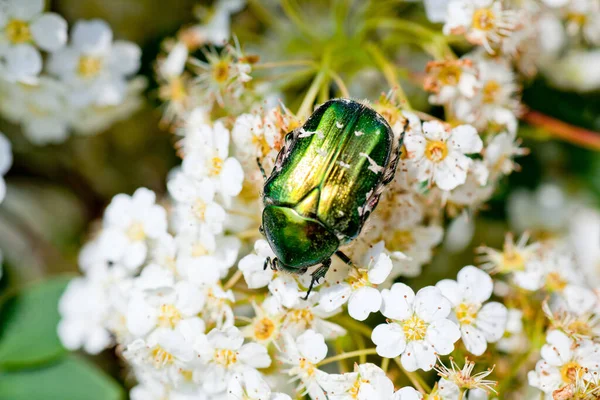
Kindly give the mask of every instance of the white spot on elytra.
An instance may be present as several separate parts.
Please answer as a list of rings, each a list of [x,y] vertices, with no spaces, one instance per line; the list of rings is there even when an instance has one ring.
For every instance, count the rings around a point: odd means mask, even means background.
[[[325,157],[327,155],[327,151],[323,149],[317,149],[317,154],[322,157]]]
[[[363,133],[365,132],[359,131],[355,131],[354,134],[358,137],[359,137],[365,134]]]
[[[344,162],[340,160],[336,162],[338,163],[336,164],[338,164],[342,167],[347,169],[350,168],[350,164]]]
[[[343,128],[344,125],[342,125],[344,124],[338,121],[336,121],[336,127],[339,129]]]
[[[378,165],[369,155],[363,152],[362,151],[359,155],[363,157],[366,157],[370,165],[368,168],[370,170],[375,173],[380,173],[383,169],[383,167]]]

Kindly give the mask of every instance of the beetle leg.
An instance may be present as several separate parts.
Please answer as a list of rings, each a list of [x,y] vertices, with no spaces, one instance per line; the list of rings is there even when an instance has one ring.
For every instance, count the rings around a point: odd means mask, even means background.
[[[306,295],[303,299],[303,300],[307,300],[313,288],[315,283],[319,283],[319,280],[325,276],[331,264],[331,259],[328,259],[323,262],[321,266],[314,271],[311,276],[311,282],[309,286],[309,288]]]
[[[268,178],[265,171],[259,158],[257,156],[256,160],[259,168],[262,174],[264,180],[266,181]]]
[[[352,267],[354,267],[355,266],[349,257],[342,252],[342,251],[339,250],[334,253],[344,262],[344,263]]]
[[[263,268],[263,270],[267,270],[268,267],[272,267],[272,261],[270,257],[267,257],[265,260]]]

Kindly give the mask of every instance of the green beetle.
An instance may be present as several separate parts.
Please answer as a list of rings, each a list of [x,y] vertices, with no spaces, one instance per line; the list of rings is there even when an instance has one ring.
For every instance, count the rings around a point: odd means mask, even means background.
[[[391,128],[382,116],[362,103],[346,99],[333,99],[320,106],[301,127],[286,135],[284,145],[277,157],[273,171],[268,178],[259,163],[265,182],[262,195],[264,206],[261,229],[276,256],[273,260],[266,258],[265,267],[301,274],[305,273],[310,266],[322,264],[313,274],[307,298],[315,282],[324,277],[331,263],[333,253],[352,266],[350,259],[338,249],[358,236],[364,223],[377,204],[385,185],[393,179],[399,158],[403,137],[396,143]]]

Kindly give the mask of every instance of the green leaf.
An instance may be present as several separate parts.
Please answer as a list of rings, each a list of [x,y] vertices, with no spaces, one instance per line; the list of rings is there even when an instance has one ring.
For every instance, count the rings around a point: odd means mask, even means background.
[[[98,368],[88,362],[74,356],[70,356],[62,359],[58,362],[39,369],[27,369],[0,374],[0,399],[21,400],[48,400],[52,399],[69,400],[118,400],[124,398],[123,390],[113,379]]]
[[[57,335],[57,325],[60,319],[58,311],[58,301],[70,278],[61,277],[52,279],[24,288],[5,302],[0,312],[0,369],[15,369],[35,366],[55,359],[66,352]]]

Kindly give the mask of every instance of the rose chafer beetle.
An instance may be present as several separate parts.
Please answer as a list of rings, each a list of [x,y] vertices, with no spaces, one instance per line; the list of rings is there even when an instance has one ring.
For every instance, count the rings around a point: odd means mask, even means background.
[[[307,298],[315,282],[324,277],[331,263],[333,253],[352,266],[350,259],[338,249],[357,237],[370,214],[376,206],[385,186],[393,179],[399,158],[404,132],[397,142],[390,127],[381,115],[362,103],[346,99],[334,99],[323,104],[310,116],[303,126],[287,134],[282,148],[277,157],[273,171],[268,178],[259,162],[264,177],[262,225],[261,229],[276,256],[273,260],[266,258],[265,267],[301,274],[305,273],[310,266],[322,264],[313,274]]]

